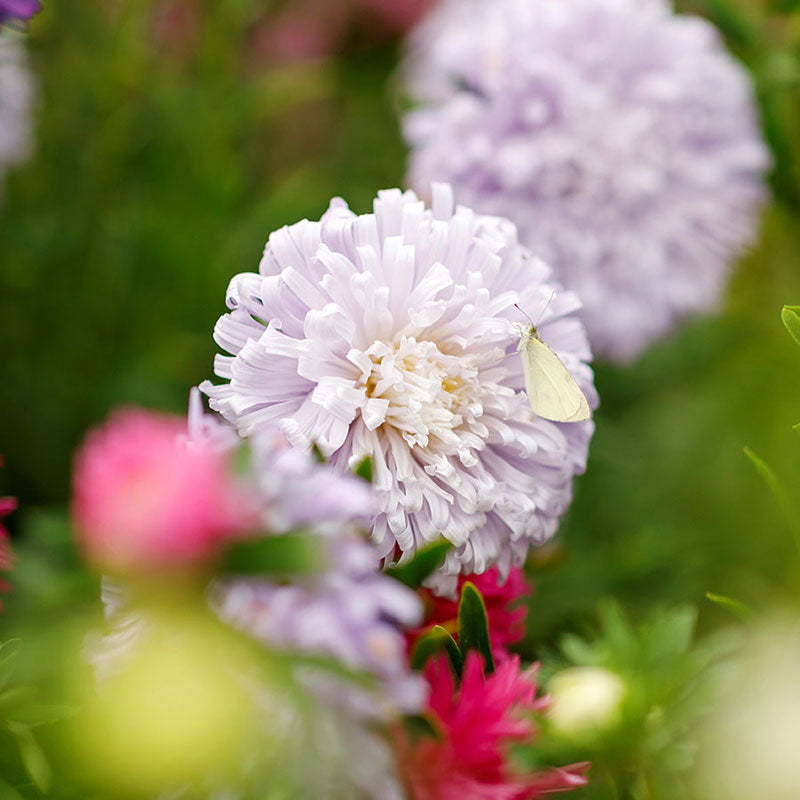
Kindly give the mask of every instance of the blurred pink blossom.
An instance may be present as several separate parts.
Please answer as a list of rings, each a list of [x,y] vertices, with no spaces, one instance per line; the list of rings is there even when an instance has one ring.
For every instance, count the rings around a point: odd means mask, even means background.
[[[3,518],[14,512],[17,507],[17,502],[15,498],[11,497],[0,497],[0,572],[6,572],[11,570],[15,567],[16,559],[10,547],[8,532],[2,522]],[[0,577],[0,591],[10,591],[12,585],[6,580]],[[0,456],[0,467],[3,463],[2,456]],[[2,608],[2,603],[0,603],[0,611]]]
[[[368,41],[378,41],[402,33],[418,21],[426,10],[433,5],[434,0],[292,0],[264,14],[254,28],[252,35],[252,48],[256,63],[271,64],[330,57],[343,50],[351,37]]]
[[[222,542],[246,528],[250,520],[249,507],[229,474],[227,457],[210,446],[195,445],[189,449],[180,439],[187,432],[184,420],[137,410],[117,412],[105,426],[90,433],[77,456],[74,473],[73,516],[78,532],[79,542],[88,560],[100,568],[116,572],[186,568],[211,559]]]

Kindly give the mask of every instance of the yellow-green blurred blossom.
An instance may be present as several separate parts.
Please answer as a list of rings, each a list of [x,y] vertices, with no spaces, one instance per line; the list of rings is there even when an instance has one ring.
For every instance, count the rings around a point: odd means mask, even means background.
[[[730,685],[726,686],[719,704],[704,731],[696,765],[697,796],[703,800],[797,800],[800,796],[800,773],[797,762],[800,751],[800,619],[783,619],[772,622],[755,635],[735,666]]]
[[[224,781],[232,775],[231,769],[242,760],[243,749],[254,737],[254,705],[244,677],[253,674],[255,664],[248,651],[210,621],[188,616],[158,617],[138,639],[136,647],[121,655],[114,670],[91,692],[75,733],[78,750],[90,779],[122,794],[149,794],[216,776]]]
[[[572,667],[562,671],[552,678],[548,686],[552,701],[549,711],[549,718],[555,731],[566,738],[575,739],[591,738],[615,727],[621,721],[621,707],[627,691],[625,683],[617,674],[600,667]]]

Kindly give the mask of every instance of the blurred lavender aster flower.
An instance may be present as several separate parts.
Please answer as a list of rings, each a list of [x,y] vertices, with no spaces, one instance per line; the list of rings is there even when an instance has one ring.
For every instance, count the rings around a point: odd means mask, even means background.
[[[26,53],[18,40],[0,32],[0,180],[8,167],[22,162],[28,157],[31,151],[33,134],[31,117],[34,94],[33,79],[28,69]]]
[[[376,551],[361,537],[361,528],[374,511],[374,496],[368,484],[352,475],[343,475],[291,445],[278,428],[267,426],[250,437],[252,481],[264,527],[275,534],[299,528],[309,529],[318,539],[317,547],[324,569],[287,585],[251,578],[218,583],[212,592],[213,603],[222,619],[269,645],[329,656],[352,669],[373,674],[381,680],[379,693],[350,693],[362,714],[373,714],[383,708],[393,713],[418,710],[424,701],[422,683],[408,672],[401,628],[418,626],[422,617],[421,600],[403,585],[379,572]],[[193,391],[190,406],[190,436],[216,440],[227,450],[231,440],[218,438],[230,429],[214,415],[203,413],[199,396]]]
[[[421,105],[405,118],[405,132],[412,149],[408,183],[423,188],[432,180],[452,181],[463,201],[482,212],[507,216],[519,226],[521,241],[552,266],[558,279],[578,292],[584,304],[584,318],[595,353],[620,361],[630,360],[689,313],[711,309],[718,303],[731,260],[755,237],[757,209],[764,196],[762,176],[770,161],[757,124],[751,82],[745,70],[725,51],[713,26],[699,18],[675,16],[666,0],[444,0],[411,37],[406,69],[410,93]]]
[[[324,694],[330,703],[356,712],[359,717],[389,718],[403,712],[416,713],[425,702],[424,683],[407,668],[405,641],[399,630],[419,625],[422,618],[421,602],[416,595],[400,583],[378,571],[374,550],[357,536],[320,537],[320,547],[326,563],[325,570],[287,586],[256,579],[242,579],[219,585],[214,594],[219,616],[234,626],[271,646],[328,656],[352,670],[374,676],[378,681],[368,691],[317,670],[307,682],[313,689]]]
[[[573,475],[583,470],[593,423],[556,424],[534,416],[525,393],[521,360],[516,351],[521,317],[515,303],[540,320],[539,331],[576,377],[593,407],[597,405],[584,329],[576,314],[581,304],[572,292],[555,291],[548,267],[518,245],[515,226],[505,220],[480,216],[463,207],[454,210],[451,188],[437,184],[430,210],[412,192],[382,191],[374,202],[374,213],[357,216],[338,198],[319,222],[304,221],[271,234],[258,273],[235,276],[227,292],[230,312],[218,320],[214,339],[229,354],[216,357],[215,372],[229,383],[201,385],[214,407],[246,437],[279,423],[296,446],[307,449],[314,442],[341,473],[366,456],[372,459],[379,512],[372,523],[372,538],[380,557],[390,563],[443,535],[455,545],[435,583],[440,591],[453,591],[458,572],[482,572],[496,563],[503,574],[523,561],[531,543],[542,543],[554,534],[559,518],[570,502]]]
[[[33,16],[41,10],[41,4],[36,0],[0,0],[0,25],[11,20],[22,21],[27,21]]]
[[[307,526],[316,532],[339,531],[353,521],[365,524],[375,512],[375,496],[365,481],[349,474],[341,475],[290,444],[285,434],[276,426],[264,426],[249,440],[251,465],[248,478],[259,510],[259,516],[264,529],[274,533],[281,533]],[[187,446],[205,443],[222,451],[230,451],[241,446],[242,442],[233,427],[216,415],[205,412],[199,391],[195,388],[190,392]]]

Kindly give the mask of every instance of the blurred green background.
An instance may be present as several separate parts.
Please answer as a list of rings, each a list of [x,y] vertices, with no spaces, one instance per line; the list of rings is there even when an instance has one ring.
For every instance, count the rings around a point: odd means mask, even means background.
[[[212,374],[213,324],[223,310],[226,284],[239,271],[255,270],[269,231],[303,217],[318,218],[333,195],[343,195],[358,212],[367,211],[376,189],[402,184],[406,159],[397,121],[401,100],[396,81],[401,22],[388,20],[365,1],[271,3],[255,0],[80,0],[48,0],[25,38],[38,84],[35,156],[6,177],[0,225],[0,331],[4,368],[0,392],[2,488],[21,499],[15,532],[42,531],[42,509],[63,507],[69,496],[70,455],[86,430],[119,404],[138,404],[184,413],[190,387]],[[780,305],[800,301],[800,14],[794,1],[697,0],[680,4],[719,23],[731,48],[753,69],[776,166],[772,178],[775,200],[764,212],[763,236],[735,271],[723,309],[717,317],[694,320],[627,369],[596,365],[601,402],[588,472],[577,484],[576,500],[557,543],[534,558],[537,587],[530,618],[531,652],[562,629],[580,627],[602,595],[615,595],[635,614],[666,600],[702,603],[706,590],[731,595],[759,606],[800,585],[792,541],[773,501],[742,452],[748,444],[792,483],[800,472],[800,445],[790,427],[800,419],[800,353],[779,322]],[[722,612],[706,605],[700,624],[714,626]],[[296,32],[297,20],[316,29],[305,39]]]

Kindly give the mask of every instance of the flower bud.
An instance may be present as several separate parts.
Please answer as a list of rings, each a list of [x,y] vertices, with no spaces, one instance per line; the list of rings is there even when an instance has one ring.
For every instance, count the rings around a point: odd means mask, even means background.
[[[597,667],[571,667],[557,674],[548,685],[552,701],[549,711],[549,717],[554,729],[566,738],[575,739],[590,738],[614,728],[620,722],[622,704],[627,691],[626,685],[618,675],[606,669]]]

